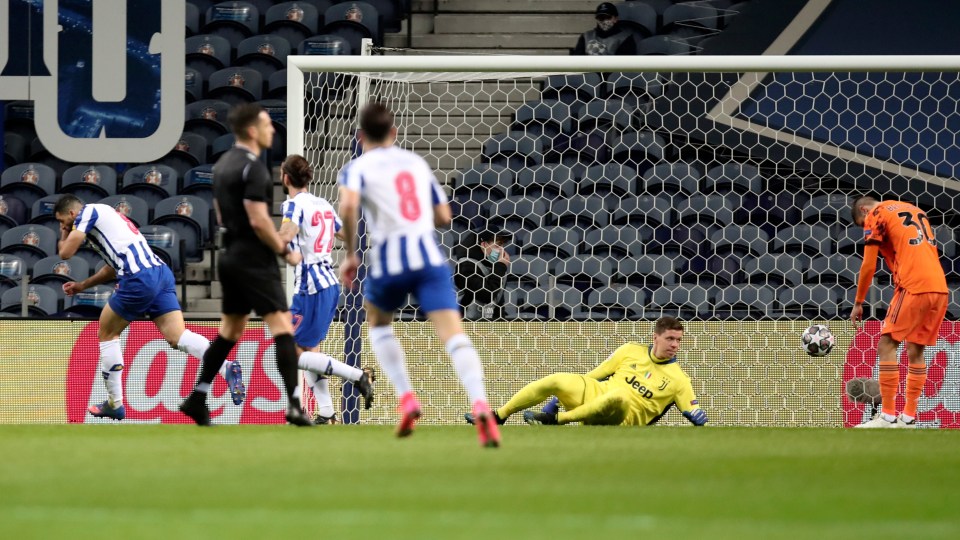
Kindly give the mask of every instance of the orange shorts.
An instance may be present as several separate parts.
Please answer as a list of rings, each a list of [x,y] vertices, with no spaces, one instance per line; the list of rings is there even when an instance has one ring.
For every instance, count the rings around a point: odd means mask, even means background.
[[[935,345],[938,338],[940,326],[944,319],[948,304],[949,295],[945,293],[924,293],[914,294],[902,289],[896,289],[891,303],[882,327],[881,334],[889,334],[891,338],[898,342],[904,341],[921,345]]]

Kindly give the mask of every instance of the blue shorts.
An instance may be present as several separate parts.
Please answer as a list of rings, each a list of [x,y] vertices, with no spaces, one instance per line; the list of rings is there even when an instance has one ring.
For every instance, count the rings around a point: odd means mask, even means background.
[[[172,311],[177,311],[181,309],[176,293],[175,280],[171,269],[164,265],[144,269],[134,274],[121,277],[114,293],[109,300],[109,304],[112,310],[125,320],[130,321],[145,316],[155,318]]]
[[[412,294],[424,313],[447,309],[460,311],[451,271],[448,265],[442,266],[428,266],[420,270],[406,271],[399,275],[384,275],[378,278],[371,278],[368,274],[363,286],[363,295],[366,300],[381,310],[387,312],[394,312],[406,304],[408,294]]]
[[[290,310],[293,316],[294,338],[296,344],[305,349],[312,349],[325,339],[335,315],[340,294],[340,288],[337,284],[320,290],[316,294],[298,293],[294,296]]]

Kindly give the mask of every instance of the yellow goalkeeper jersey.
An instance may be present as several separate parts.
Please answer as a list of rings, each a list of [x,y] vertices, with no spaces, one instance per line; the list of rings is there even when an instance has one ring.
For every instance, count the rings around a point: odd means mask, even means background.
[[[623,425],[648,425],[657,421],[675,404],[682,413],[689,413],[699,408],[698,401],[692,387],[690,378],[679,365],[676,358],[662,360],[652,356],[652,345],[628,342],[617,349],[601,364],[585,376],[600,380],[610,377],[602,383],[606,392],[615,387],[627,388],[633,398]]]

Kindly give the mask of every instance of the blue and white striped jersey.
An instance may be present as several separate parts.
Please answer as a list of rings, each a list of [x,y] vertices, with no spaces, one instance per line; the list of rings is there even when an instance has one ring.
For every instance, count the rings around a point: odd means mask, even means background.
[[[337,284],[338,280],[333,268],[331,255],[334,245],[336,232],[340,230],[342,223],[330,203],[324,199],[302,191],[294,197],[283,202],[282,207],[283,221],[289,221],[297,225],[299,229],[297,236],[290,242],[290,248],[299,250],[303,257],[302,263],[295,268],[295,289],[302,293],[312,294]]]
[[[86,234],[86,240],[115,270],[119,277],[134,274],[143,269],[165,265],[161,259],[155,255],[138,229],[132,222],[109,205],[99,204],[86,204],[79,213],[74,223],[74,228]]]
[[[447,263],[447,258],[443,255],[436,242],[433,206],[447,202],[447,198],[426,162],[416,153],[397,147],[371,149],[346,165],[339,174],[338,183],[345,188],[359,193],[370,240],[368,263],[371,277],[392,276],[430,266],[440,266]]]

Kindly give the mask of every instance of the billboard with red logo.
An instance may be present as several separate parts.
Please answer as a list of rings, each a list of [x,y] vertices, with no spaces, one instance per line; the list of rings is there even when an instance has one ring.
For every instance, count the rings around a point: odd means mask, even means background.
[[[923,427],[960,428],[960,321],[947,321],[942,324],[938,341],[935,345],[927,347],[925,351],[928,376],[925,387],[918,404],[918,424]],[[880,335],[881,321],[868,321],[855,337],[853,345],[847,353],[843,374],[843,385],[852,378],[859,377],[878,378],[876,345]],[[863,405],[844,400],[844,426],[851,427],[869,419],[870,411]],[[900,361],[900,386],[897,397],[897,410],[902,411],[904,404],[904,387],[906,379],[907,361],[906,352],[902,346],[898,352]]]

